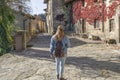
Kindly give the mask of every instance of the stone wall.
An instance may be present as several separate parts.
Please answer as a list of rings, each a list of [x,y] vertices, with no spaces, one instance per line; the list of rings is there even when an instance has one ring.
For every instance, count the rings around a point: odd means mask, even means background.
[[[52,3],[53,5],[53,0],[49,0],[45,3],[47,4],[46,17],[46,24],[48,29],[48,33],[52,34],[53,30],[53,7]]]
[[[66,30],[66,31],[71,29],[71,26],[73,25],[68,25],[68,22],[69,24],[71,20],[69,20],[67,16],[69,15],[66,15],[64,9],[63,8],[65,7],[64,0],[48,0],[47,2],[44,0],[44,1],[47,5],[46,16],[46,20],[48,29],[48,33],[53,34],[51,33],[55,32],[58,26],[58,25],[62,24],[64,26],[64,30]]]
[[[19,29],[23,29],[23,20],[25,19],[24,16],[20,15],[22,14],[15,13],[15,26],[19,28]]]
[[[56,30],[58,25],[60,24],[64,25],[64,21],[62,20],[60,21],[56,19],[58,16],[63,14],[64,15],[63,7],[64,5],[64,1],[62,0],[53,0],[53,5],[52,3],[53,7],[53,28],[54,30],[52,31]]]
[[[99,28],[94,28],[94,23],[92,24],[87,23],[89,22],[84,23],[86,24],[86,32],[84,33],[87,33],[90,38],[92,35],[97,36],[99,36],[101,40],[111,39],[115,39],[119,44],[120,42],[120,8],[119,6],[116,10],[116,12],[114,16],[110,19],[106,19],[108,20],[104,22],[104,33],[102,30],[102,23],[103,22],[99,21]],[[82,24],[79,19],[75,25],[74,24],[75,28],[75,32],[78,34],[79,34],[83,33]],[[114,23],[113,26],[114,26],[112,31],[110,31],[110,20],[113,19],[114,19]],[[107,3],[107,6],[110,4],[108,0],[107,0],[106,5]]]

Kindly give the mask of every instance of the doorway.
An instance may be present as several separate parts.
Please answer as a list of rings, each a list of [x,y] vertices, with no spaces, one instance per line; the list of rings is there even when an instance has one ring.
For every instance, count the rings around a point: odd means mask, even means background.
[[[83,18],[82,20],[82,29],[83,33],[86,33],[86,22]]]

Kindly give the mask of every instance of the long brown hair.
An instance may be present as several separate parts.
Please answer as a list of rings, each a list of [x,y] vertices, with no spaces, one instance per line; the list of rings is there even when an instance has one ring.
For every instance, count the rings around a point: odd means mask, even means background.
[[[57,40],[63,40],[61,39],[65,36],[63,26],[61,25],[60,24],[57,28],[57,30],[54,36]]]

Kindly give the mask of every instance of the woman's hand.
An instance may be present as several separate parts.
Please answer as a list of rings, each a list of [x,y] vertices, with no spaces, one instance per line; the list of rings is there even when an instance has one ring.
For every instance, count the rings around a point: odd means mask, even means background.
[[[53,58],[54,57],[53,54],[50,54],[50,57]]]

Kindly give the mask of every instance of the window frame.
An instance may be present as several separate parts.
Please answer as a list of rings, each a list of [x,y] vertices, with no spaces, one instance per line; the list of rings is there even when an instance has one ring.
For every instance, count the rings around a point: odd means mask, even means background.
[[[109,32],[110,32],[114,31],[115,23],[115,19],[110,19],[109,22]]]
[[[95,19],[94,22],[94,29],[100,29],[100,21],[97,19]]]

